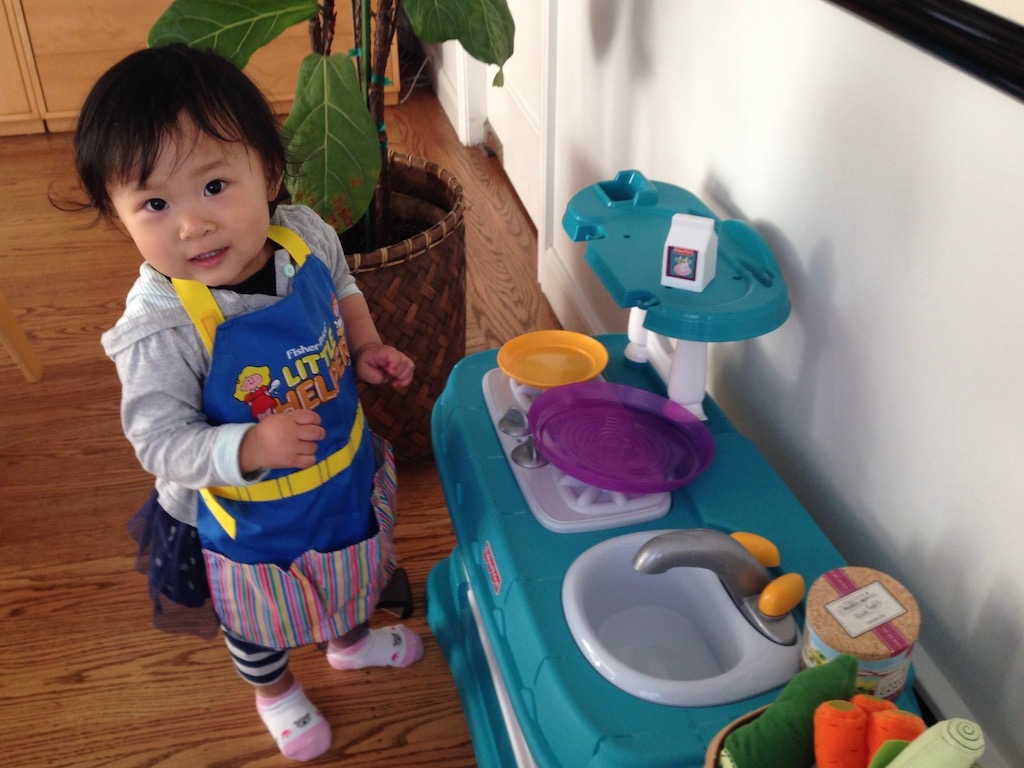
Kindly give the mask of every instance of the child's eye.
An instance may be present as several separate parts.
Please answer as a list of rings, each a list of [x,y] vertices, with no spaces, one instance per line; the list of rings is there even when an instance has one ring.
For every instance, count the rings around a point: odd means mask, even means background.
[[[164,210],[168,206],[165,200],[157,198],[146,200],[143,207],[147,210],[156,212]]]
[[[221,180],[215,180],[207,183],[205,189],[205,193],[208,195],[216,195],[223,191],[225,184],[225,182]]]

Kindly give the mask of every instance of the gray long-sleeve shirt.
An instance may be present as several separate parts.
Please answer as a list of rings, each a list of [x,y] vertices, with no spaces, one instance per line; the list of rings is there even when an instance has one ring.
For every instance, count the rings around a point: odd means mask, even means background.
[[[211,358],[168,279],[144,262],[139,277],[128,294],[124,314],[101,338],[105,353],[114,361],[122,384],[121,416],[124,430],[143,467],[155,477],[161,506],[177,520],[195,526],[197,513],[197,490],[208,486],[245,485],[261,479],[243,476],[237,461],[241,439],[255,423],[210,426],[203,411],[203,388]],[[312,210],[303,206],[279,206],[272,217],[272,223],[294,230],[330,269],[339,300],[360,291],[347,265],[337,234]],[[239,294],[225,289],[213,289],[213,295],[226,319],[267,307],[291,292],[293,271],[287,268],[291,261],[283,248],[275,253],[277,296]]]

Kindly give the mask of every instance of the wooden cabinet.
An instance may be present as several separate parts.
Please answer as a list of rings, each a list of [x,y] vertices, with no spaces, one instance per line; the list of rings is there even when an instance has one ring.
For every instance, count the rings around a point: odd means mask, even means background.
[[[41,132],[46,129],[36,101],[32,78],[32,70],[27,50],[27,35],[21,22],[16,0],[3,0],[3,6],[0,10],[0,135],[6,135]]]
[[[84,0],[72,3],[65,0],[3,0],[7,25],[0,49],[0,133],[71,130],[81,104],[96,79],[116,61],[146,45],[148,30],[168,5],[170,0]],[[291,107],[299,64],[310,51],[307,26],[299,23],[256,53],[245,70],[267,95],[276,111],[284,115]],[[393,50],[389,62],[388,102],[396,102],[399,86],[397,50]],[[339,14],[336,40],[343,41],[352,36],[346,28],[346,14]]]

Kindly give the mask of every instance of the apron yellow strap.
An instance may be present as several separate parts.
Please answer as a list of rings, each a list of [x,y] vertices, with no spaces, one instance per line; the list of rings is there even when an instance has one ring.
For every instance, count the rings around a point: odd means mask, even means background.
[[[365,420],[362,408],[358,407],[347,444],[315,465],[275,479],[263,481],[250,486],[228,486],[212,487],[200,490],[201,495],[212,514],[232,539],[236,538],[236,521],[216,497],[251,502],[270,501],[293,497],[314,489],[342,472],[350,466],[360,446],[365,430]]]
[[[201,489],[200,494],[214,517],[232,539],[236,539],[236,521],[224,508],[216,498],[211,493],[209,489]]]
[[[268,238],[277,243],[286,249],[294,261],[301,267],[307,257],[311,252],[304,240],[297,234],[293,231],[285,227],[277,225],[270,225],[268,232]]]
[[[205,490],[216,496],[237,501],[260,502],[290,498],[315,489],[348,468],[351,464],[360,446],[364,433],[365,419],[361,406],[357,410],[347,444],[329,456],[311,467],[293,472],[275,479],[267,480],[248,486],[229,486],[211,487]]]
[[[212,352],[217,326],[224,321],[224,317],[209,288],[205,285],[196,281],[172,278],[172,283],[185,309],[196,328],[208,352]]]
[[[185,309],[196,328],[208,352],[212,352],[217,327],[225,319],[208,286],[197,281],[172,278],[172,283]],[[290,229],[277,225],[270,225],[268,232],[268,238],[285,248],[300,268],[311,251],[303,239]]]
[[[225,319],[208,286],[197,281],[173,278],[172,284],[185,309],[196,328],[208,352],[212,353],[217,328]],[[350,464],[361,439],[363,428],[363,415],[360,407],[347,445],[311,469],[291,474],[304,476],[299,483],[288,483],[293,487],[301,488],[288,496],[310,490],[339,472]],[[228,498],[245,498],[241,493],[232,496],[232,492],[250,491],[264,485],[277,484],[281,481],[266,481],[249,488],[224,488],[202,489],[200,493],[212,514],[232,539],[236,537],[237,523],[213,494]],[[267,237],[285,248],[300,268],[311,251],[303,239],[290,229],[277,225],[270,225]],[[333,473],[314,484],[308,484],[313,475],[302,475],[318,468],[321,464],[328,464]],[[287,497],[267,495],[265,499],[254,497],[250,500],[264,500]],[[343,457],[350,452],[347,460]],[[316,474],[320,477],[319,469]]]

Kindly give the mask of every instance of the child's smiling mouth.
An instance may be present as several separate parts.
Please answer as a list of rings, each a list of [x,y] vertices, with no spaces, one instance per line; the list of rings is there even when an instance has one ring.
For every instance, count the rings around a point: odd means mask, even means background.
[[[221,260],[227,249],[222,247],[214,250],[199,254],[191,258],[190,261],[194,265],[202,267],[214,266]]]

